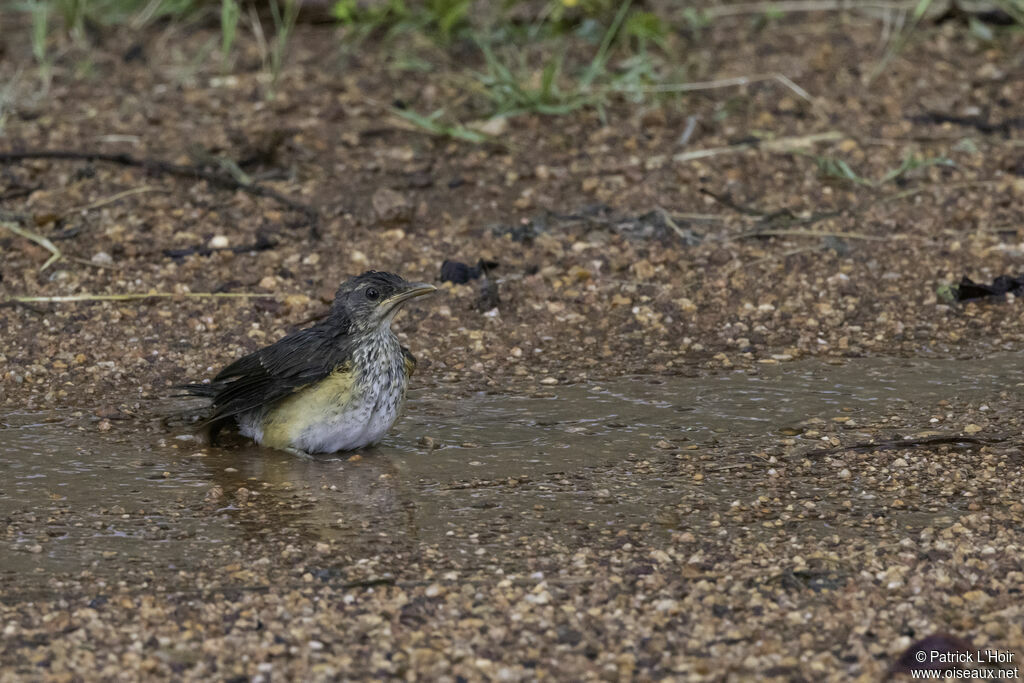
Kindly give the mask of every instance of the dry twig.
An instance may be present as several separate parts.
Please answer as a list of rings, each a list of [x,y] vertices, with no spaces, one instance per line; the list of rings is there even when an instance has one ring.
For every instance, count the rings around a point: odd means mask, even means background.
[[[116,202],[127,197],[150,192],[163,192],[163,189],[150,186],[143,186],[117,193],[89,204],[67,210],[63,212],[64,216],[91,211]]]
[[[277,298],[282,295],[273,294],[230,292],[188,292],[184,293],[168,292],[149,292],[147,293],[112,294],[86,294],[47,296],[12,296],[4,298],[4,302],[29,303],[51,303],[142,300],[153,298],[194,298],[198,299],[209,298]]]
[[[251,195],[273,199],[280,204],[305,215],[307,219],[315,228],[319,219],[319,212],[313,207],[284,195],[276,190],[254,183],[243,183],[229,174],[210,170],[195,166],[186,166],[154,159],[134,157],[128,154],[88,152],[69,150],[40,150],[25,152],[0,152],[0,163],[37,159],[99,161],[144,169],[148,172],[204,180],[212,185],[225,189],[244,192]]]
[[[699,159],[729,154],[733,154],[752,149],[757,149],[775,153],[789,153],[796,149],[823,142],[834,142],[845,137],[841,131],[828,131],[811,135],[786,137],[773,140],[758,140],[731,145],[679,153],[670,157],[674,163],[682,163]]]
[[[24,228],[19,227],[14,221],[4,219],[0,221],[0,225],[17,235],[29,240],[45,248],[51,255],[43,265],[39,269],[41,272],[63,257],[61,250],[46,237],[37,233]]]

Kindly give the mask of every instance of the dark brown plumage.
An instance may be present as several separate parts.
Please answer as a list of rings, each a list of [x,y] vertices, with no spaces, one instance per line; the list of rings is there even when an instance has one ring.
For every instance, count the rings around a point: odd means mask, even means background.
[[[211,440],[229,423],[237,420],[243,433],[271,446],[311,452],[361,447],[377,440],[397,418],[408,379],[416,363],[411,353],[399,344],[389,324],[405,300],[433,292],[435,287],[425,283],[410,283],[395,274],[370,271],[341,284],[328,317],[312,327],[291,334],[228,365],[207,384],[191,384],[184,387],[191,394],[211,398],[211,413],[204,424]]]

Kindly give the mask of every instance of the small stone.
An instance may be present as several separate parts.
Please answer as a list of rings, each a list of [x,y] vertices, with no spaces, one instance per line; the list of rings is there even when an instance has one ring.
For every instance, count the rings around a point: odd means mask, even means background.
[[[496,137],[503,135],[507,132],[509,125],[507,116],[497,116],[486,120],[472,122],[466,125],[467,127],[489,136]]]
[[[224,249],[228,248],[230,243],[228,237],[224,235],[214,235],[209,241],[207,246],[211,249]]]
[[[405,196],[398,192],[389,188],[381,187],[374,192],[371,201],[376,216],[379,221],[386,223],[406,221],[412,217],[413,206]]]
[[[695,312],[697,309],[697,307],[691,299],[687,298],[681,298],[675,300],[675,304],[682,312],[689,313]]]
[[[632,265],[631,269],[639,281],[649,281],[654,275],[656,271],[655,266],[645,259],[641,259]]]
[[[964,432],[968,434],[975,434],[982,431],[982,427],[974,423],[970,423],[964,428]]]
[[[527,602],[537,605],[545,605],[549,604],[551,600],[551,596],[549,592],[545,590],[538,591],[540,592],[528,594],[526,597]]]

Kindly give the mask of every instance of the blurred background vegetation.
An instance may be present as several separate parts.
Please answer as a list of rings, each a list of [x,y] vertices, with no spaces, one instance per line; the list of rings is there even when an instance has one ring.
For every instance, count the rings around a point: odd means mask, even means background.
[[[883,35],[869,80],[897,55],[908,38],[925,22],[953,18],[982,41],[993,41],[1000,30],[1019,30],[1024,23],[1024,0],[995,0],[978,8],[947,0],[781,0],[724,4],[647,0],[229,0],[21,0],[9,5],[6,14],[21,17],[18,23],[30,37],[34,66],[45,91],[56,63],[73,61],[77,75],[88,77],[89,54],[110,32],[136,34],[156,28],[201,29],[210,34],[191,62],[195,71],[217,70],[223,75],[253,69],[253,59],[239,59],[240,52],[255,52],[257,65],[267,76],[269,98],[288,60],[289,48],[300,22],[337,27],[337,59],[357,59],[364,48],[382,49],[391,69],[414,74],[444,68],[460,80],[459,87],[473,98],[477,117],[506,117],[525,112],[558,115],[593,106],[600,112],[612,96],[637,101],[728,84],[702,82],[701,68],[687,50],[716,19],[743,17],[755,28],[767,29],[790,15],[811,11],[856,11],[877,15]],[[396,107],[396,113],[432,133],[472,141],[488,139],[488,132],[462,126],[444,111],[418,112]],[[781,77],[751,72],[751,80]],[[805,96],[796,84],[784,82],[796,95]]]

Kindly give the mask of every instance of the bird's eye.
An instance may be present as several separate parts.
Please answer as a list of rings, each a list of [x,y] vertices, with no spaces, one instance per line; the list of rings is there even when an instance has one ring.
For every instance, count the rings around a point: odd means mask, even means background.
[[[375,301],[380,298],[380,293],[376,288],[370,287],[365,290],[365,294],[368,300]]]

